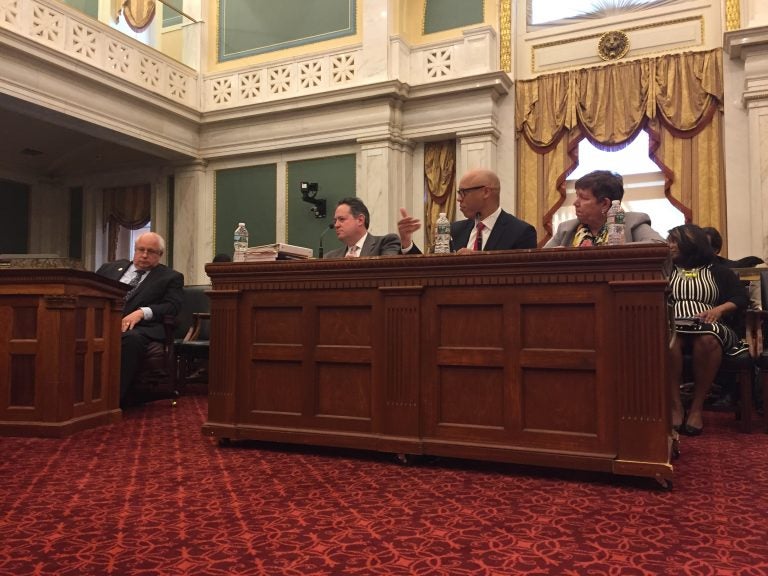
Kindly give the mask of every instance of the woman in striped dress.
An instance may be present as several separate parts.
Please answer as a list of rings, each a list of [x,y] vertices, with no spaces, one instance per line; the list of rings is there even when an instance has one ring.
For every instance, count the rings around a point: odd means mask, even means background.
[[[749,303],[746,289],[731,270],[716,262],[714,253],[704,231],[696,225],[684,225],[671,229],[668,240],[673,267],[670,278],[670,288],[675,319],[688,319],[688,323],[678,322],[674,340],[671,347],[672,407],[672,425],[678,430],[689,435],[699,435],[703,427],[702,411],[705,398],[720,366],[723,354],[736,354],[742,350],[742,343],[734,329],[734,323]],[[684,352],[691,353],[694,383],[694,396],[686,418],[684,414],[680,394]]]

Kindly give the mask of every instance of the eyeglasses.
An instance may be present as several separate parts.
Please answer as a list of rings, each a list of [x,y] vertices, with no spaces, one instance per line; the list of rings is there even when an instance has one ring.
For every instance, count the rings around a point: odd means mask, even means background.
[[[485,185],[478,185],[480,186],[476,186],[465,188],[459,188],[457,191],[457,196],[460,200],[464,198],[468,193],[473,191],[476,190],[482,189],[488,187]]]
[[[135,252],[152,256],[158,256],[162,254],[162,252],[158,250],[147,248],[136,247],[134,250]]]

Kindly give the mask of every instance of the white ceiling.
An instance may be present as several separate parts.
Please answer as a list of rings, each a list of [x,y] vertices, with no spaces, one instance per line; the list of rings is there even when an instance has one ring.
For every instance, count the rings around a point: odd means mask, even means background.
[[[176,153],[76,119],[31,105],[9,97],[0,96],[0,170],[12,174],[20,174],[59,179],[112,171],[157,166],[189,159]]]

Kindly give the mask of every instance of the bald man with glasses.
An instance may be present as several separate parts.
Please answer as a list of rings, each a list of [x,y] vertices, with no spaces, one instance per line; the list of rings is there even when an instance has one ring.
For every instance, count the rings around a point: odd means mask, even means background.
[[[537,240],[535,228],[529,224],[500,209],[500,182],[498,176],[490,170],[478,169],[467,172],[461,179],[457,195],[460,210],[467,219],[451,223],[451,251],[460,254],[491,250],[502,250],[536,248]],[[401,208],[401,218],[398,222],[398,231],[401,241],[403,254],[421,254],[419,248],[412,242],[412,234],[421,227],[421,221],[409,215],[405,209]]]
[[[127,393],[136,375],[141,361],[150,342],[165,340],[164,315],[177,315],[182,305],[184,278],[182,274],[160,263],[165,247],[164,239],[158,234],[150,232],[141,235],[135,240],[133,260],[120,260],[102,265],[96,273],[121,282],[130,286],[125,299],[122,319],[120,403],[122,408]]]

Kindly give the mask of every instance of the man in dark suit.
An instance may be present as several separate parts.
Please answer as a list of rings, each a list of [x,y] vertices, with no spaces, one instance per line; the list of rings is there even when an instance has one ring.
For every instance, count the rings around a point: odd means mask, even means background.
[[[387,234],[383,236],[376,236],[368,233],[370,218],[368,209],[360,199],[355,197],[348,197],[340,200],[337,205],[334,216],[334,227],[338,239],[345,244],[344,248],[329,251],[323,258],[337,258],[375,256],[397,255],[401,254],[401,245],[397,234]]]
[[[467,219],[451,223],[451,251],[460,254],[479,251],[536,248],[536,232],[534,227],[510,214],[500,208],[500,182],[498,176],[490,170],[478,169],[466,173],[461,179],[457,195],[460,210]],[[412,234],[421,227],[421,221],[408,215],[405,209],[401,208],[401,218],[397,225],[404,254],[421,254],[420,250],[412,241]]]
[[[137,372],[138,367],[147,347],[151,341],[163,341],[165,336],[163,321],[165,315],[177,315],[182,305],[184,278],[182,274],[160,263],[165,247],[164,239],[158,234],[150,232],[141,235],[136,239],[133,260],[120,260],[102,265],[96,273],[132,286],[124,302],[122,323],[120,399],[122,407],[127,392]]]

